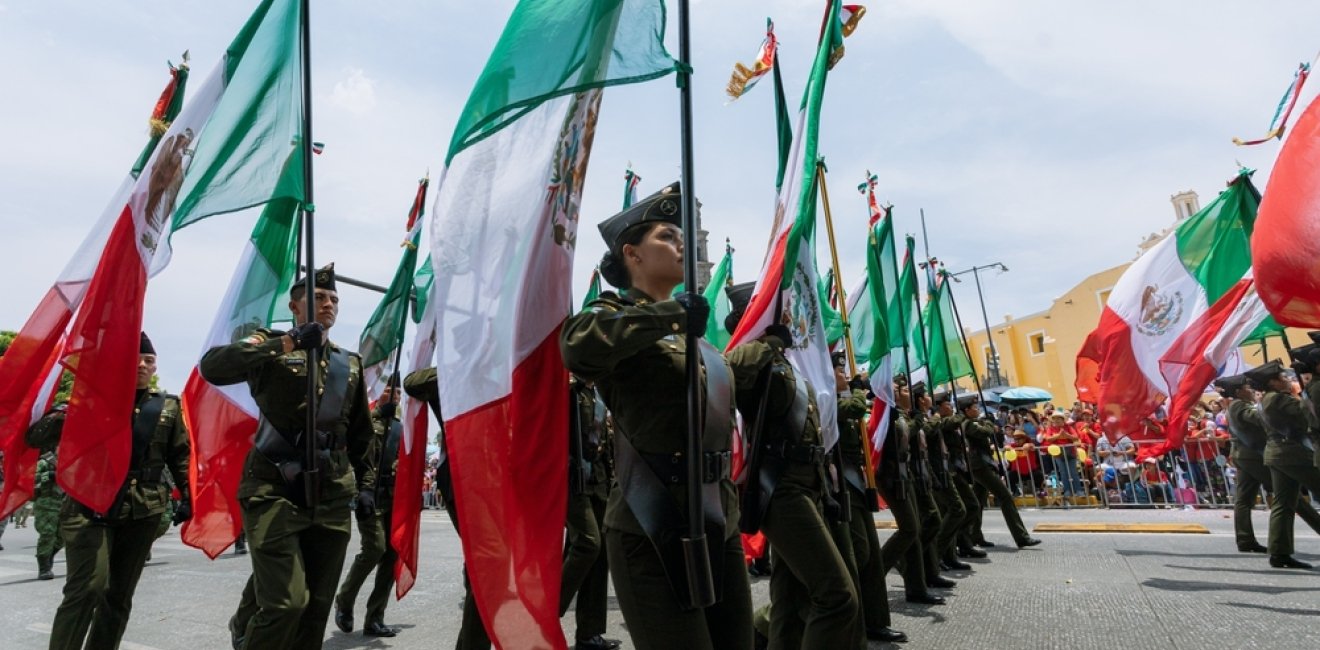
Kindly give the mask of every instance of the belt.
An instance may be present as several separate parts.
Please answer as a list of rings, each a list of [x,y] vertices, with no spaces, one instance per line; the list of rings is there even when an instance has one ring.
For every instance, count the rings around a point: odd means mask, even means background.
[[[638,453],[663,484],[670,485],[681,485],[686,483],[688,465],[683,452],[676,452],[672,454],[654,454],[639,452]],[[716,483],[730,476],[732,461],[731,451],[703,452],[702,463],[702,483]]]
[[[825,447],[816,445],[802,445],[794,444],[783,441],[779,441],[766,444],[764,448],[766,453],[794,462],[813,465],[822,463],[825,457]]]

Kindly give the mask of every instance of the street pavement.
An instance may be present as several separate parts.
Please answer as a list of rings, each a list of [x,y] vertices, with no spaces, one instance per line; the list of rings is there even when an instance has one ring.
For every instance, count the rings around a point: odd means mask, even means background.
[[[1025,510],[1022,515],[1030,528],[1041,523],[1200,523],[1212,531],[1209,535],[1167,534],[1039,533],[1045,544],[1026,550],[1014,549],[997,509],[985,512],[985,528],[990,541],[998,543],[986,560],[970,560],[975,569],[963,575],[944,606],[914,606],[904,603],[901,580],[895,572],[887,577],[895,627],[908,633],[911,641],[898,647],[920,649],[1096,648],[1105,650],[1259,648],[1312,650],[1320,646],[1320,571],[1273,570],[1263,555],[1237,553],[1229,510],[1074,510],[1066,511]],[[246,556],[223,555],[214,562],[180,542],[176,527],[157,543],[138,589],[123,646],[124,650],[222,650],[230,646],[226,626],[250,569]],[[448,648],[454,646],[461,612],[461,551],[459,541],[441,510],[423,512],[421,574],[413,592],[387,609],[387,623],[402,628],[396,639],[374,639],[328,627],[325,648]],[[56,559],[54,581],[36,581],[35,530],[8,526],[0,543],[0,648],[12,650],[45,648],[64,582],[63,552]],[[1320,538],[1299,520],[1297,534],[1297,558],[1320,564]],[[608,636],[625,640],[624,648],[632,647],[612,597]],[[768,600],[768,580],[755,580],[752,594],[758,606]],[[1254,520],[1259,540],[1265,542],[1268,513],[1257,510]],[[355,617],[360,626],[369,580],[360,597]],[[565,633],[572,639],[573,616],[564,617]],[[892,647],[873,642],[871,648]]]

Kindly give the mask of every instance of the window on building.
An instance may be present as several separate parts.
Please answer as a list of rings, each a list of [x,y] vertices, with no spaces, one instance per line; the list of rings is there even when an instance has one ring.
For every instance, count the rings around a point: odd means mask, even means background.
[[[1030,351],[1033,356],[1043,355],[1045,352],[1045,335],[1044,331],[1039,331],[1028,334],[1028,342]]]

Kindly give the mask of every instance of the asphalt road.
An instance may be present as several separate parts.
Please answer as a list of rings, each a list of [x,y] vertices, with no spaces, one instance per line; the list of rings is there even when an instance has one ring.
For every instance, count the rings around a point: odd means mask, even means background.
[[[1263,555],[1238,554],[1233,541],[1231,515],[1226,511],[1074,511],[1024,511],[1027,526],[1048,522],[1137,522],[1200,523],[1212,530],[1210,535],[1039,533],[1044,545],[1020,551],[1013,548],[997,510],[986,513],[986,528],[991,541],[1000,542],[987,560],[972,560],[974,571],[961,575],[945,606],[910,606],[903,602],[901,580],[892,572],[888,581],[896,626],[912,638],[903,648],[975,649],[992,648],[1141,649],[1320,648],[1320,571],[1272,570]],[[228,647],[226,624],[249,572],[247,557],[226,555],[214,561],[180,543],[175,529],[157,543],[137,593],[123,648],[127,650],[222,650]],[[325,648],[452,648],[459,623],[462,593],[460,544],[442,511],[423,513],[421,573],[417,586],[404,600],[390,604],[386,621],[403,629],[395,639],[373,639],[328,628]],[[45,648],[63,584],[63,553],[56,557],[56,581],[36,581],[35,531],[9,526],[0,541],[0,647],[12,650]],[[1298,558],[1320,564],[1320,537],[1298,521]],[[621,617],[611,600],[608,635],[630,642]],[[757,580],[752,591],[758,605],[767,601],[767,581]],[[1256,512],[1257,536],[1264,542],[1267,513]],[[572,615],[564,617],[565,632],[572,638]],[[358,602],[357,620],[361,622],[365,591]]]

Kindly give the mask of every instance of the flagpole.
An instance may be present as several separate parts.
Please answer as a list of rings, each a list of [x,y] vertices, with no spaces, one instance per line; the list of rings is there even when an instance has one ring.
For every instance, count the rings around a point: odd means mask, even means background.
[[[303,111],[302,136],[299,145],[302,151],[305,195],[301,207],[305,261],[308,272],[304,279],[307,322],[311,322],[316,314],[313,212],[315,208],[313,198],[312,139],[312,117],[310,25],[309,18],[310,0],[301,0],[300,28],[301,38]],[[310,509],[315,509],[319,503],[319,487],[320,473],[317,467],[316,424],[321,346],[315,346],[307,351],[309,368],[307,385],[306,414],[303,436],[303,472],[306,503]]]
[[[857,376],[858,373],[847,310],[846,299],[839,262],[825,175],[827,171],[823,158],[817,160],[817,181],[819,186],[832,262],[835,287],[839,298],[839,312],[842,324],[843,338],[850,371],[849,377]],[[878,506],[878,500],[874,498],[878,493],[874,477],[874,463],[870,441],[863,440],[861,445],[864,457],[866,490],[868,494],[868,507]]]
[[[690,603],[693,607],[705,607],[716,603],[710,560],[705,535],[704,513],[701,495],[703,423],[701,419],[701,395],[700,340],[689,328],[686,332],[685,364],[687,379],[687,413],[688,417],[687,468],[688,534],[682,538]],[[677,63],[677,82],[680,89],[682,217],[684,244],[684,286],[689,300],[699,299],[696,289],[697,272],[696,217],[696,198],[694,178],[691,46],[689,0],[678,0],[679,57]]]

